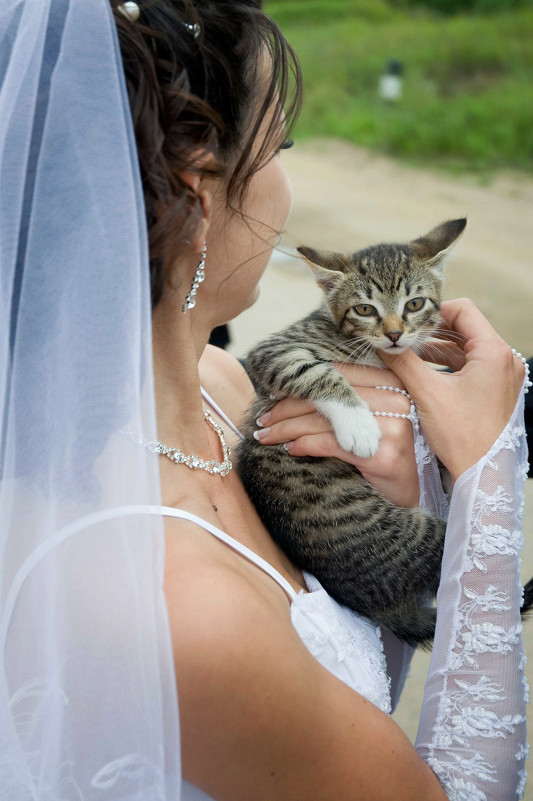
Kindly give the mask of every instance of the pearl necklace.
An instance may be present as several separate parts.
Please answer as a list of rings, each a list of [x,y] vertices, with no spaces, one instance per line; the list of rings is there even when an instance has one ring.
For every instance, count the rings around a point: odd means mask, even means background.
[[[528,393],[530,388],[533,387],[533,384],[530,380],[530,376],[529,365],[525,357],[523,357],[521,353],[516,350],[517,349],[512,348],[511,350],[514,356],[521,360],[525,368],[524,385],[524,394]]]
[[[218,462],[214,460],[206,461],[200,457],[193,454],[189,455],[185,455],[179,448],[169,447],[158,441],[141,440],[138,442],[151,452],[165,456],[172,461],[178,464],[184,464],[192,470],[202,469],[213,475],[227,476],[232,468],[232,463],[230,459],[231,451],[225,440],[223,429],[214,420],[206,409],[203,409],[204,417],[205,421],[209,426],[219,437],[222,448],[223,458],[223,462]]]

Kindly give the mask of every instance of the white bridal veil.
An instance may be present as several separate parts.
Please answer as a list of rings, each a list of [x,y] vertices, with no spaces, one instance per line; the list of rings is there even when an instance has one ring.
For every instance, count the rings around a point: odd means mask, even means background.
[[[161,518],[138,514],[135,505],[159,503],[158,461],[120,431],[126,427],[147,439],[156,439],[152,378],[147,235],[137,158],[116,32],[108,0],[0,0],[0,798],[11,801],[179,800],[180,777],[177,702],[167,615],[162,588],[164,547]]]

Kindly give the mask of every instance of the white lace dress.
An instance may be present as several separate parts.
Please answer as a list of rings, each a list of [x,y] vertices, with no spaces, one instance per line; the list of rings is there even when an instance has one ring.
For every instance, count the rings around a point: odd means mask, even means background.
[[[522,594],[519,571],[522,540],[523,486],[528,471],[522,393],[509,423],[487,454],[456,481],[451,500],[439,591],[437,597],[438,616],[435,639],[420,718],[416,749],[437,775],[450,801],[510,801],[522,797],[526,780],[525,760],[527,752],[525,708],[528,696],[520,617]],[[293,597],[290,616],[297,632],[312,654],[332,673],[388,713],[400,694],[411,653],[384,631],[387,663],[378,627],[332,600],[313,577],[305,576],[310,592]],[[415,416],[413,422],[421,488],[421,504],[444,514],[447,503],[441,489],[437,467],[421,434]],[[184,782],[182,801],[210,801],[205,794]]]
[[[451,801],[508,801],[523,797],[526,779],[524,764],[527,754],[525,707],[528,699],[528,687],[524,673],[525,659],[521,633],[520,608],[522,593],[519,571],[522,543],[523,487],[527,474],[527,449],[523,419],[524,400],[522,393],[511,419],[488,453],[456,481],[451,499],[440,583],[437,598],[437,627],[417,737],[416,748],[438,776]]]

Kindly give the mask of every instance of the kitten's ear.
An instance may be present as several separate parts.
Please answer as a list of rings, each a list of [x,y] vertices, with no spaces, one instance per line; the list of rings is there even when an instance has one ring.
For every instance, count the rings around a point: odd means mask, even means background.
[[[444,222],[433,229],[426,235],[410,242],[410,247],[415,257],[421,261],[425,262],[428,267],[443,269],[445,261],[451,252],[456,241],[465,229],[467,221],[466,218],[455,219]]]
[[[300,246],[296,250],[303,255],[313,273],[316,281],[320,288],[327,293],[337,287],[344,277],[343,273],[347,268],[346,257],[339,253],[320,251],[304,246]]]

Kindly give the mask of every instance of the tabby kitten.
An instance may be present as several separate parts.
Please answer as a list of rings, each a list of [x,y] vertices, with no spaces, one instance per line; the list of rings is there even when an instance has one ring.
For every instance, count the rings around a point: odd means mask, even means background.
[[[340,446],[364,458],[377,453],[381,429],[368,407],[333,365],[336,360],[384,367],[375,349],[398,353],[410,346],[418,351],[437,326],[443,285],[443,266],[449,251],[466,226],[465,218],[442,223],[426,235],[407,244],[382,244],[348,255],[321,252],[305,247],[297,248],[309,264],[326,297],[318,310],[254,347],[245,362],[255,386],[259,397],[243,427],[245,438],[238,449],[238,467],[244,483],[267,529],[296,565],[313,574],[333,598],[393,631],[399,638],[413,645],[430,645],[434,633],[435,610],[424,607],[422,602],[437,591],[446,523],[419,510],[396,507],[368,483],[354,466],[333,458],[291,457],[282,446],[262,446],[253,438],[257,418],[273,405],[271,394],[278,398],[292,396],[308,400],[330,421]]]

